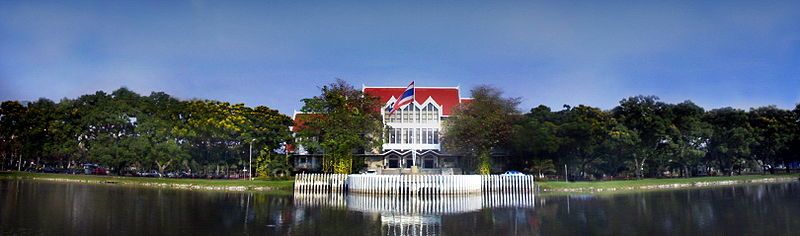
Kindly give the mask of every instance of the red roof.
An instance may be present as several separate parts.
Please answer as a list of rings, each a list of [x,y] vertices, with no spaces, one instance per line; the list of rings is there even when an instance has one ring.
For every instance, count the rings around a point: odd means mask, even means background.
[[[293,126],[291,126],[291,131],[293,132],[297,132],[301,130],[304,126],[305,122],[311,119],[315,116],[319,117],[319,115],[318,114],[300,113],[295,113],[294,117],[293,118]]]
[[[294,116],[293,117],[293,124],[294,125],[290,126],[290,131],[296,133],[305,127],[304,126],[305,122],[309,120],[310,119],[314,118],[314,116],[319,116],[318,114],[314,114],[304,113],[295,112]],[[293,144],[287,144],[286,150],[290,153],[294,153],[296,150],[296,146]]]
[[[447,116],[451,115],[453,107],[454,107],[468,98],[459,98],[459,89],[455,87],[417,87],[415,90],[415,100],[420,104],[425,102],[430,97],[432,97],[434,101],[442,107],[443,111],[443,115]],[[378,97],[380,100],[381,104],[386,104],[390,99],[392,97],[398,98],[406,88],[404,87],[364,87],[364,93]]]

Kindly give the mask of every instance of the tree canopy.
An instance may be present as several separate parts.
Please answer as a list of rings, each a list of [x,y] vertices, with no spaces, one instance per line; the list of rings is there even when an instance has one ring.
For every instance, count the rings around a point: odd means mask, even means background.
[[[488,86],[479,86],[472,90],[473,101],[455,107],[452,115],[446,122],[443,143],[448,150],[466,155],[465,163],[477,163],[476,170],[482,174],[488,174],[491,170],[491,149],[507,145],[512,135],[514,122],[518,113],[517,107],[519,103],[519,98],[507,98],[503,97],[502,91],[496,88]],[[471,160],[477,160],[477,162],[471,162]]]
[[[323,163],[323,171],[338,173],[353,173],[355,163],[353,153],[359,150],[371,150],[379,147],[382,143],[382,136],[383,126],[381,122],[380,105],[376,97],[370,96],[355,88],[343,80],[337,80],[336,82],[323,86],[320,95],[302,100],[305,104],[301,110],[306,113],[315,114],[304,121],[303,129],[298,133],[303,145],[309,147],[317,147],[324,156]]]
[[[102,91],[81,96],[75,99],[64,99],[57,103],[44,98],[24,105],[14,101],[3,102],[0,112],[0,144],[4,167],[15,159],[20,168],[29,168],[31,163],[69,168],[81,163],[91,162],[110,167],[113,172],[123,174],[129,170],[141,169],[176,170],[202,172],[238,171],[236,167],[243,167],[250,141],[257,151],[266,148],[270,150],[279,148],[281,144],[292,140],[287,126],[291,125],[291,119],[275,110],[262,106],[252,108],[244,105],[208,100],[180,100],[162,92],[154,92],[144,97],[124,87],[109,94]]]

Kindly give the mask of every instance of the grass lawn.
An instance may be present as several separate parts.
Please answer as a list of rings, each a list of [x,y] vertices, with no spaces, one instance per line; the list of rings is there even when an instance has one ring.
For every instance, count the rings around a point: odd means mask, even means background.
[[[577,182],[549,181],[541,181],[537,182],[542,190],[551,191],[568,191],[572,190],[577,191],[616,190],[621,189],[639,189],[662,185],[671,185],[688,184],[693,185],[697,183],[702,183],[731,181],[735,181],[743,183],[771,178],[799,178],[800,174],[775,174],[771,175],[752,175],[730,176],[703,177],[685,178],[644,179],[640,180],[622,180],[600,181],[581,181]]]
[[[294,180],[265,180],[261,179],[251,180],[220,180],[198,179],[183,179],[161,178],[139,177],[106,176],[90,175],[55,174],[45,173],[12,172],[0,172],[0,178],[46,179],[69,180],[98,183],[114,183],[125,184],[181,186],[192,186],[216,188],[241,187],[248,189],[257,189],[262,188],[271,189],[290,190],[293,188]]]

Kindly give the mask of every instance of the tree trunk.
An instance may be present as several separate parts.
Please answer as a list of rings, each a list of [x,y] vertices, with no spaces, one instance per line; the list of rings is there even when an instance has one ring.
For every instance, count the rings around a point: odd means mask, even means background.
[[[156,164],[159,170],[159,173],[162,174],[163,174],[165,169],[171,164],[172,160],[170,160],[163,164],[158,161],[155,161]]]
[[[491,162],[490,158],[491,156],[489,152],[485,151],[486,152],[481,152],[479,155],[479,168],[478,170],[480,175],[486,175],[490,174],[491,170]]]
[[[691,175],[689,171],[688,165],[684,165],[684,177],[687,178],[691,177]]]

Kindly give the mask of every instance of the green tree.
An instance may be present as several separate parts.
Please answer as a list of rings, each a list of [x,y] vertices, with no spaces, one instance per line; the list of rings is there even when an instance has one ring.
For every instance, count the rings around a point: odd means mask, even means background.
[[[377,98],[365,94],[343,80],[337,79],[337,82],[321,87],[321,94],[312,98],[303,99],[304,105],[301,111],[318,115],[308,116],[309,120],[305,121],[304,127],[299,133],[302,145],[312,147],[320,147],[323,154],[323,168],[324,172],[345,173],[353,173],[353,153],[359,150],[369,150],[380,147],[382,140],[382,126],[380,113],[380,105]]]
[[[563,111],[563,118],[562,123],[559,129],[559,134],[563,139],[560,153],[564,155],[564,163],[578,168],[571,168],[578,171],[577,174],[583,177],[590,175],[602,175],[597,168],[602,162],[601,158],[605,155],[604,144],[610,137],[611,128],[613,127],[615,122],[611,115],[597,108],[581,105]]]
[[[635,148],[630,156],[633,158],[635,172],[638,178],[643,177],[645,164],[649,161],[663,157],[663,147],[668,137],[667,131],[670,124],[669,119],[664,115],[668,110],[667,104],[660,102],[658,97],[652,96],[641,96],[631,97],[621,100],[619,106],[615,107],[612,111],[616,119],[629,129],[632,134],[636,136],[638,141]]]
[[[444,126],[446,131],[443,136],[443,143],[447,149],[460,153],[468,157],[477,159],[477,172],[481,174],[489,174],[491,170],[491,153],[493,148],[499,148],[507,145],[514,129],[514,125],[519,114],[517,107],[519,103],[519,98],[506,98],[502,96],[502,90],[484,85],[475,88],[471,91],[473,99],[471,103],[462,104],[455,107],[453,113]]]
[[[543,179],[545,174],[551,173],[555,173],[556,172],[553,160],[551,159],[534,159],[529,161],[527,171],[532,173],[536,173],[539,179]]]
[[[792,162],[796,162],[800,161],[800,104],[797,104],[795,108],[792,111],[792,121],[789,130],[793,134],[788,148],[783,155],[784,156],[783,161],[786,163]],[[789,170],[787,167],[787,173]]]
[[[629,129],[622,124],[618,122],[610,129],[609,137],[604,144],[604,148],[601,150],[606,150],[604,161],[602,164],[602,168],[609,176],[618,176],[622,172],[628,170],[634,170],[638,167],[635,162],[631,162],[634,158],[634,154],[640,142],[638,134]],[[626,168],[626,166],[633,166],[630,168]]]
[[[792,111],[787,110],[783,110],[773,106],[767,106],[749,110],[748,114],[749,118],[749,123],[753,130],[755,141],[752,146],[752,156],[759,164],[764,165],[775,166],[778,161],[782,161],[781,156],[789,155],[789,150],[792,140],[796,134],[795,122]]]
[[[712,110],[705,115],[704,120],[710,124],[713,131],[708,143],[708,157],[713,160],[717,161],[721,170],[726,172],[730,175],[733,175],[734,171],[741,168],[746,160],[751,154],[751,147],[756,141],[753,131],[748,122],[748,118],[747,113],[741,110],[728,107],[719,109]]]
[[[698,165],[707,152],[705,147],[708,143],[708,138],[711,134],[711,129],[710,125],[702,120],[705,113],[704,109],[689,101],[686,101],[679,104],[669,106],[670,112],[670,126],[667,127],[667,134],[665,142],[665,147],[671,157],[668,161],[679,165],[683,176],[688,177],[691,175],[691,168]]]
[[[2,154],[4,169],[12,166],[5,166],[6,160],[9,159],[9,163],[17,162],[17,169],[21,169],[22,153],[26,131],[25,113],[27,113],[27,109],[23,105],[16,101],[5,101],[0,106],[0,143],[0,150],[2,150]]]
[[[529,158],[536,159],[552,159],[556,157],[556,153],[561,145],[561,138],[558,134],[558,124],[554,119],[554,115],[548,106],[540,105],[524,115],[514,126],[513,138],[511,140],[510,150],[516,158],[514,164],[520,165],[525,169],[528,165],[523,163],[527,163]]]

